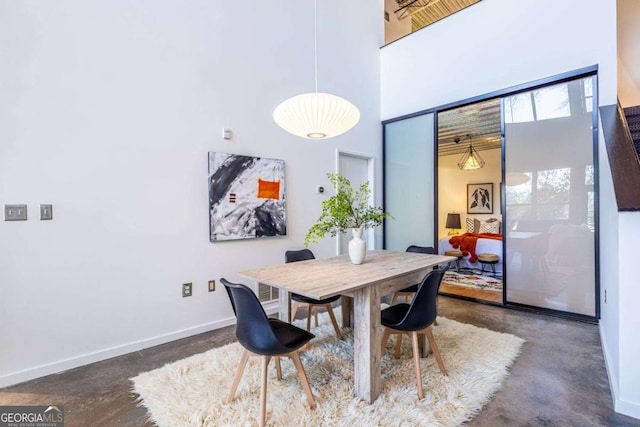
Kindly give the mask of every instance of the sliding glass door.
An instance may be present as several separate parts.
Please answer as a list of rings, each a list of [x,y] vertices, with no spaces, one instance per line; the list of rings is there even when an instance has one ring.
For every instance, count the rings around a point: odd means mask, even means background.
[[[384,221],[385,249],[404,251],[409,245],[428,246],[435,246],[434,225],[434,114],[422,115],[385,124],[384,131],[384,206],[386,211],[392,214],[394,218]]]
[[[593,119],[593,97],[594,77],[590,76],[508,96],[503,99],[504,123],[504,149],[505,238],[506,302],[515,303],[592,317],[596,316],[595,189]]]

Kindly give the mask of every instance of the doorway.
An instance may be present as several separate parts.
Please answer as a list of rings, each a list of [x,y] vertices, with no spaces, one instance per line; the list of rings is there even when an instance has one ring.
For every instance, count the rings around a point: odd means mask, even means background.
[[[502,225],[504,221],[501,204],[502,172],[501,99],[492,99],[439,112],[437,121],[438,191],[437,205],[439,222],[437,233],[438,249],[440,254],[459,256],[458,260],[447,273],[440,287],[441,293],[502,305],[504,292]]]
[[[369,203],[374,206],[374,193],[375,189],[374,174],[374,159],[372,155],[336,149],[336,171],[345,177],[350,181],[352,188],[356,188],[368,181],[371,189],[371,196]],[[338,234],[336,245],[336,254],[339,255],[348,253],[348,244],[350,236],[343,234]],[[375,233],[374,229],[369,229],[362,235],[367,245],[367,249],[371,250],[375,248]]]

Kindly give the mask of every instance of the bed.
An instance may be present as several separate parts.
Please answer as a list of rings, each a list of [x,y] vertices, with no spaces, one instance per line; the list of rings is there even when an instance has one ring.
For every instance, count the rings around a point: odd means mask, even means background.
[[[475,254],[486,253],[495,254],[499,256],[499,261],[495,268],[497,273],[502,273],[503,269],[503,260],[502,245],[503,243],[501,239],[500,240],[489,238],[477,238]],[[459,260],[459,264],[460,268],[464,268],[480,270],[482,269],[482,265],[479,261],[473,262],[468,261],[472,257],[468,255]],[[445,251],[452,250],[456,250],[449,241],[453,236],[445,236],[447,237],[440,238],[438,244],[438,252],[440,255],[444,255]]]

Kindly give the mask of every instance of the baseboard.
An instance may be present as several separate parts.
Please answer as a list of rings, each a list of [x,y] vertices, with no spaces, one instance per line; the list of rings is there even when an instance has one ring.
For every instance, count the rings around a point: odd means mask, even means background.
[[[603,327],[603,322],[601,321],[599,325],[599,329],[601,342],[601,347],[603,351],[604,360],[607,373],[613,402],[615,408],[615,404],[618,399],[617,396],[617,388],[619,384],[615,369],[612,364],[613,362],[608,350],[607,342]]]
[[[235,316],[222,320],[208,323],[174,332],[133,342],[66,359],[49,364],[39,366],[8,374],[0,377],[0,387],[5,387],[48,375],[59,373],[66,370],[78,367],[152,347],[169,342],[228,326],[235,323]]]
[[[604,358],[611,391],[614,408],[615,412],[635,418],[640,419],[640,404],[623,400],[619,398],[618,388],[619,384],[615,369],[612,365],[612,359],[608,351],[608,347],[604,344],[607,343],[606,336],[603,329],[603,325],[601,321],[599,329],[600,331],[601,345],[603,352]]]
[[[625,415],[638,419],[640,419],[640,404],[632,402],[624,401],[625,400],[616,399],[614,405],[615,412]]]

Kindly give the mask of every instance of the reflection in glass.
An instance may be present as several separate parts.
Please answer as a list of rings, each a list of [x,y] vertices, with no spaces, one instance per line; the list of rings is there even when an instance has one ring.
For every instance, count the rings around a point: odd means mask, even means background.
[[[585,102],[593,90],[592,76],[519,94],[505,98],[505,177],[526,173],[531,179],[526,182],[505,188],[506,226],[506,301],[591,316],[595,316],[595,229],[592,115]]]
[[[505,98],[505,123],[517,123],[533,121],[534,120],[533,105],[531,101],[531,93],[524,93]]]
[[[589,112],[593,112],[593,83],[592,79],[582,79],[584,101],[583,104],[585,108],[585,111]]]
[[[568,86],[566,83],[539,89],[532,92],[533,97],[535,101],[535,111],[537,120],[543,120],[570,116],[571,112],[569,100]]]
[[[511,201],[511,205],[526,204],[531,204],[532,200],[532,182],[533,182],[531,178],[532,174],[531,172],[527,172],[523,174],[521,174],[530,177],[527,181],[517,185],[510,185],[507,181],[506,192],[507,196]]]
[[[542,88],[536,90],[515,95],[505,98],[505,123],[520,123],[532,121],[552,119],[572,116],[569,88],[569,83],[564,83],[556,85]],[[577,111],[582,111],[585,109],[581,107]]]
[[[594,185],[594,170],[593,165],[586,165],[585,168],[585,185]]]

